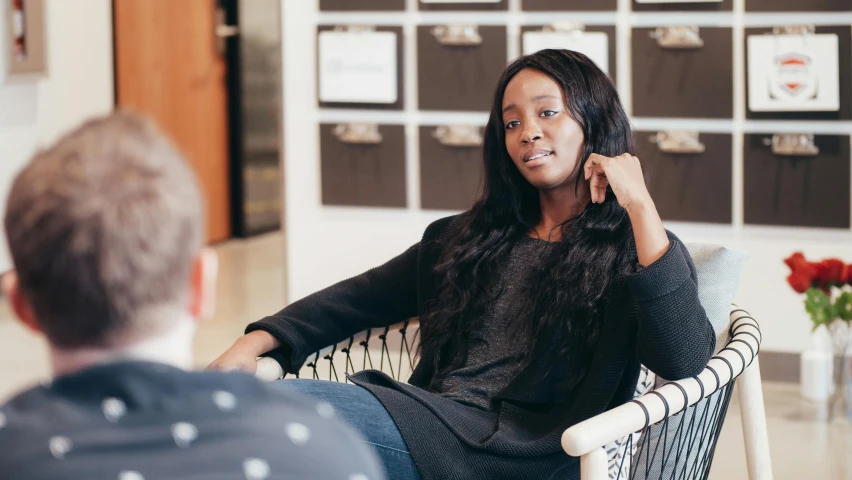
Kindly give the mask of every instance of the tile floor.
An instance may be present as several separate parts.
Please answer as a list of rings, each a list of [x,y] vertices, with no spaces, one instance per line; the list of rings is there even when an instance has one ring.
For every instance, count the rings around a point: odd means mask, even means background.
[[[219,301],[215,319],[201,328],[197,338],[195,357],[199,367],[208,364],[241,333],[246,323],[276,311],[281,307],[284,287],[283,262],[283,237],[279,234],[269,234],[246,241],[232,241],[219,245],[220,265]],[[822,407],[801,399],[796,384],[764,384],[774,479],[833,480],[852,480],[852,429],[826,425]],[[43,343],[12,321],[7,306],[0,300],[0,399],[48,376],[48,365]],[[735,394],[716,453],[710,480],[748,479],[739,415]]]

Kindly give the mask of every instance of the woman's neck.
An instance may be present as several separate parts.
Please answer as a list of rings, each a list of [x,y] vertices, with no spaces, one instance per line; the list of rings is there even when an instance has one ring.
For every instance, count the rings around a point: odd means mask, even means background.
[[[563,188],[544,191],[539,192],[540,207],[541,217],[535,228],[536,233],[540,238],[551,241],[560,241],[562,232],[560,226],[572,218],[581,213],[587,201],[587,196],[582,189],[578,191],[573,186],[569,188]]]
[[[54,377],[73,373],[95,365],[125,360],[147,361],[171,365],[183,369],[192,369],[192,346],[195,329],[195,322],[189,318],[181,318],[170,330],[156,336],[118,347],[93,347],[70,349],[61,349],[51,346],[50,353],[53,372]]]

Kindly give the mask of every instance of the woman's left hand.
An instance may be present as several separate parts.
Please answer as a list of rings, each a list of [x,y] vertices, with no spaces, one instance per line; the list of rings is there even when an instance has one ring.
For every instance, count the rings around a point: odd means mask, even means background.
[[[595,203],[601,203],[605,200],[606,188],[610,185],[620,205],[627,210],[641,202],[648,202],[651,198],[645,184],[641,166],[638,158],[627,153],[614,157],[607,157],[592,153],[584,165],[585,179],[590,181],[591,200]]]
[[[660,217],[645,184],[639,159],[629,154],[625,154],[612,158],[592,153],[584,166],[585,178],[590,181],[592,202],[602,203],[605,199],[607,185],[611,186],[619,203],[628,213],[632,225],[639,264],[645,266],[650,265],[662,256],[671,245]]]

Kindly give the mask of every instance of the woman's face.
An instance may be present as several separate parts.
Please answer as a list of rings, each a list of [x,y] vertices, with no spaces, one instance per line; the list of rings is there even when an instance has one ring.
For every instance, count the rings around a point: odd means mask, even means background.
[[[502,113],[507,151],[518,169],[528,182],[540,190],[550,190],[571,185],[576,179],[577,166],[583,147],[584,137],[582,128],[573,118],[567,108],[567,103],[561,88],[550,76],[533,69],[524,69],[514,76],[507,85],[503,96]]]

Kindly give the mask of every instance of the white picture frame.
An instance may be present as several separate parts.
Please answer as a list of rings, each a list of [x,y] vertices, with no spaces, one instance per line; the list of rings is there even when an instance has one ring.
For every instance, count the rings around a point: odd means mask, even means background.
[[[398,36],[396,32],[378,31],[321,31],[319,35],[318,50],[319,98],[320,102],[343,103],[394,104],[398,101]]]
[[[820,34],[768,35],[758,34],[747,37],[748,59],[748,109],[754,112],[838,111],[840,107],[839,58],[839,37],[835,34]]]

